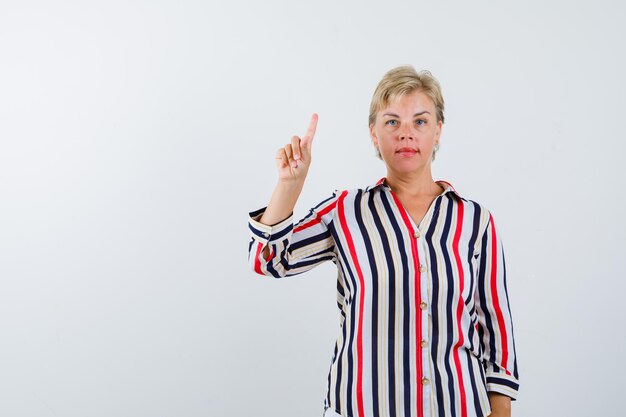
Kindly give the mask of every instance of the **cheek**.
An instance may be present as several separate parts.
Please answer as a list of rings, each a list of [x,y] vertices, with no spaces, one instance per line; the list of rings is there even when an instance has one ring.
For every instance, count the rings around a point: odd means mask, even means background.
[[[385,150],[389,148],[390,148],[390,142],[388,139],[388,138],[383,137],[379,137],[379,147],[381,150]]]

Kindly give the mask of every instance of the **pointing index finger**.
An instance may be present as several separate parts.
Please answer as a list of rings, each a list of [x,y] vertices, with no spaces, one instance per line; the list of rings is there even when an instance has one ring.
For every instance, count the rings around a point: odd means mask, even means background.
[[[302,143],[305,147],[310,148],[312,142],[316,131],[317,121],[318,121],[318,117],[317,113],[313,113],[308,129],[302,140]]]

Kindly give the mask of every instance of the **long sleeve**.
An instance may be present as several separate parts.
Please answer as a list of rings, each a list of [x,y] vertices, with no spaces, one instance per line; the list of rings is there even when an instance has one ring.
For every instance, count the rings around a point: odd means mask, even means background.
[[[489,213],[489,219],[482,238],[477,280],[477,308],[479,331],[483,353],[487,390],[504,394],[515,400],[517,396],[519,387],[519,379],[513,332],[513,325],[506,281],[506,271],[503,247],[492,216]]]
[[[336,191],[332,196],[323,201],[315,207],[311,209],[307,215],[297,223],[293,225],[293,214],[275,225],[266,225],[258,222],[265,211],[266,207],[249,213],[249,227],[251,235],[248,258],[251,269],[259,274],[278,278],[300,274],[324,262],[335,258],[335,243],[328,226],[332,220],[337,198]],[[262,252],[267,245],[270,249],[269,257],[265,259]]]

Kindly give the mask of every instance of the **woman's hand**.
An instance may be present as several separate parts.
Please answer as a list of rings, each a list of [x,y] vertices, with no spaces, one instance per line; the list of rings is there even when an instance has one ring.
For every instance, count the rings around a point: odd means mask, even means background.
[[[264,224],[269,225],[273,225],[284,220],[292,213],[303,186],[311,161],[311,144],[313,140],[316,129],[318,119],[318,115],[314,113],[311,118],[308,130],[302,139],[296,136],[293,137],[291,143],[278,150],[276,157],[276,163],[279,174],[279,180],[273,193],[269,203],[264,213],[259,221]],[[266,260],[269,253],[269,248],[266,246],[263,253]]]
[[[276,163],[279,175],[279,182],[290,183],[298,182],[299,183],[304,183],[311,161],[311,146],[315,133],[318,119],[318,115],[314,113],[311,118],[310,124],[306,133],[302,139],[297,136],[293,136],[291,142],[278,150],[276,156]]]

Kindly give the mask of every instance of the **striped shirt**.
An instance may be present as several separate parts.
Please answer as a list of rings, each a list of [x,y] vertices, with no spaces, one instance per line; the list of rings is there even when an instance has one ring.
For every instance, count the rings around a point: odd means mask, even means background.
[[[488,395],[490,391],[504,394],[515,400],[518,392],[518,375],[511,313],[509,304],[503,248],[492,215],[482,206],[459,195],[448,182],[437,181],[445,189],[432,203],[418,226],[415,222],[383,178],[364,189],[337,191],[309,211],[305,217],[294,225],[292,215],[271,227],[258,222],[266,208],[250,212],[249,264],[256,273],[277,278],[303,273],[325,261],[331,261],[337,265],[337,303],[340,313],[340,328],[329,369],[324,409],[330,408],[345,417],[391,416],[400,417],[488,416],[491,411]],[[264,259],[262,252],[269,244],[269,259]]]

